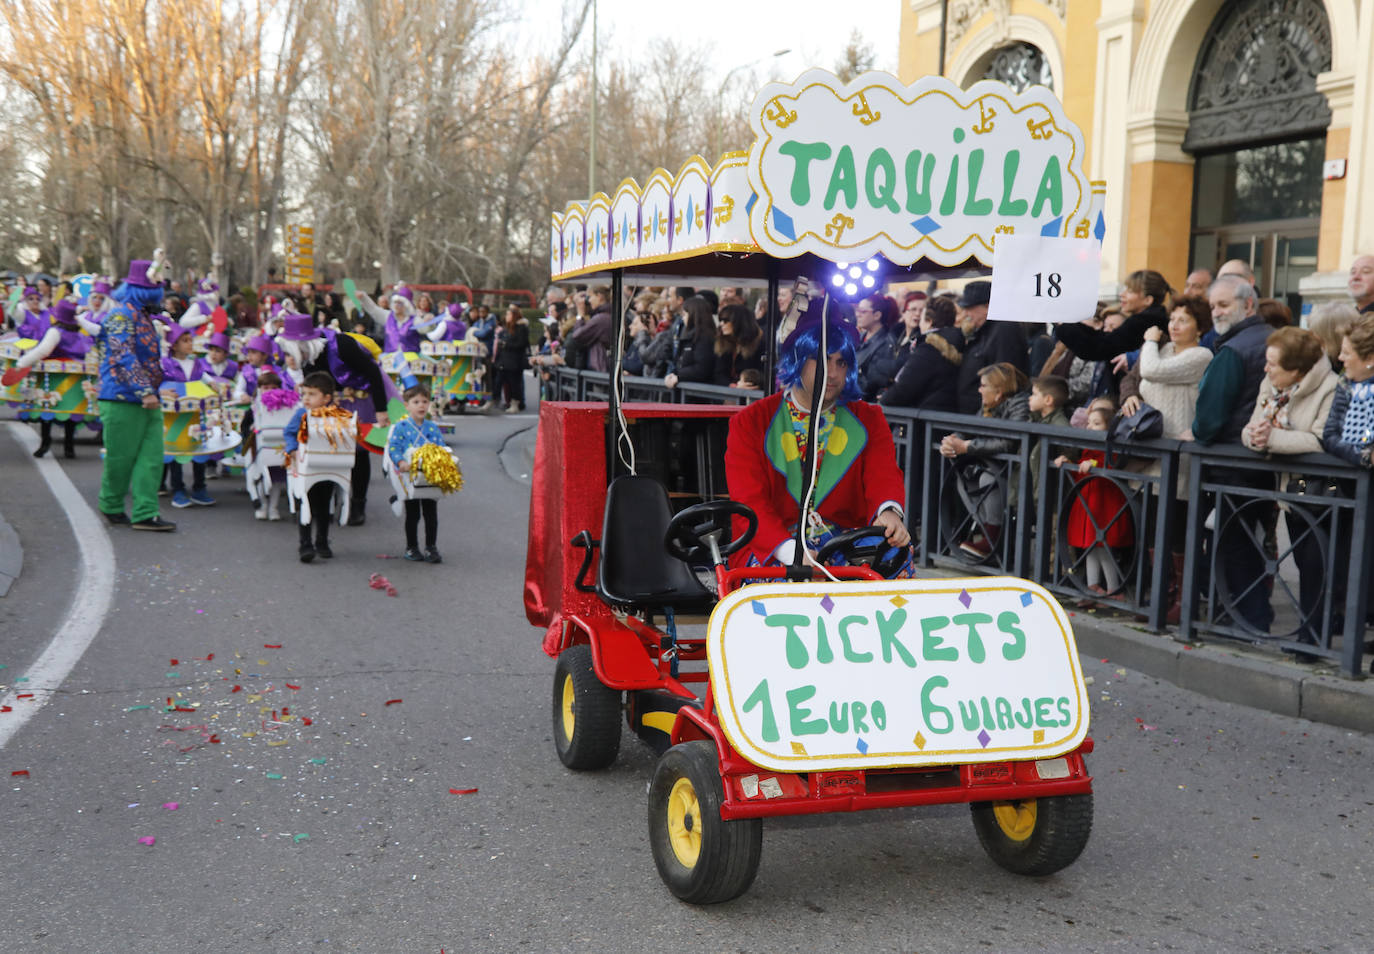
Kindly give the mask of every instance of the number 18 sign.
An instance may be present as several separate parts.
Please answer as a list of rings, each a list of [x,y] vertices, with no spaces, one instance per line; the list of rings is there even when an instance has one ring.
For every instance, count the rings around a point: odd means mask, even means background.
[[[1010,235],[1002,234],[995,239],[989,319],[1028,322],[1076,322],[1092,317],[1096,308],[1100,261],[1100,244],[1094,239]]]

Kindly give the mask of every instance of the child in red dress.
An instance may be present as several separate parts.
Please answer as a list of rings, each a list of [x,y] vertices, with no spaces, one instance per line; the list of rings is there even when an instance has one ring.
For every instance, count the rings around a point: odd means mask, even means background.
[[[1089,592],[1101,596],[1118,593],[1122,585],[1122,573],[1114,549],[1131,546],[1134,542],[1133,522],[1124,494],[1112,480],[1102,477],[1088,476],[1093,469],[1105,463],[1104,451],[1085,449],[1076,465],[1079,487],[1069,511],[1064,531],[1069,545],[1074,548],[1076,558],[1086,551],[1083,562]],[[1088,430],[1105,432],[1109,428],[1111,414],[1105,407],[1094,407],[1089,411],[1087,425]],[[1061,454],[1054,462],[1057,467],[1074,463]]]

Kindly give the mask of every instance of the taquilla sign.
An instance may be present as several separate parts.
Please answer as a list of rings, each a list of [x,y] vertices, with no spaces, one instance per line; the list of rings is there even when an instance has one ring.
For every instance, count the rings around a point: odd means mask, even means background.
[[[964,91],[942,77],[930,76],[904,87],[890,74],[867,73],[846,84],[826,71],[812,69],[790,84],[768,84],[750,106],[755,138],[749,154],[748,175],[757,198],[750,209],[750,230],[757,246],[772,255],[789,258],[809,251],[830,260],[857,260],[879,253],[904,266],[923,256],[943,265],[958,265],[972,256],[988,262],[997,234],[1030,234],[1065,237],[1087,236],[1091,190],[1083,170],[1084,138],[1049,90],[1036,86],[1018,94],[1003,84],[984,80]]]
[[[779,772],[953,764],[1054,758],[1076,749],[1087,736],[1088,701],[1070,626],[1059,603],[1040,586],[1019,579],[991,577],[974,579],[750,585],[731,593],[712,613],[708,633],[710,676],[719,721],[732,745],[751,763]]]

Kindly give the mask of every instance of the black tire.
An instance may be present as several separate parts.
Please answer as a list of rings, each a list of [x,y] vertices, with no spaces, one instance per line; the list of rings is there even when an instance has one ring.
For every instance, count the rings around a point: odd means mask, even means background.
[[[575,770],[592,770],[606,768],[616,760],[620,745],[621,693],[604,686],[595,676],[590,645],[580,644],[565,649],[558,657],[553,683],[552,702],[553,737],[559,759],[568,768]]]
[[[980,841],[988,856],[1000,866],[1013,873],[1030,876],[1051,875],[1075,861],[1085,848],[1091,831],[1093,812],[1092,793],[1077,795],[1059,796],[1015,802],[980,802],[971,804],[972,818]]]
[[[678,899],[695,904],[711,904],[732,900],[745,892],[756,876],[761,856],[762,824],[760,819],[725,821],[719,816],[723,793],[716,748],[710,741],[693,741],[675,745],[658,760],[650,787],[648,802],[649,835],[654,859],[662,880]]]

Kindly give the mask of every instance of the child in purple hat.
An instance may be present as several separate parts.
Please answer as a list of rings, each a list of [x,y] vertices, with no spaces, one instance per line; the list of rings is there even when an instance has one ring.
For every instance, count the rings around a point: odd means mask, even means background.
[[[228,336],[221,331],[210,336],[207,345],[207,355],[202,360],[204,377],[216,379],[226,389],[232,386],[239,373],[239,365],[229,357],[230,342]]]
[[[169,345],[169,354],[162,359],[163,382],[188,383],[202,379],[205,373],[201,360],[192,355],[192,335],[180,324],[171,324],[165,332]],[[182,510],[193,505],[212,506],[217,503],[206,490],[207,462],[203,459],[192,459],[193,482],[190,492],[186,491],[182,464],[169,456],[165,461],[167,485],[172,495],[172,506]]]
[[[43,307],[41,294],[36,287],[28,286],[24,289],[21,307],[14,319],[20,339],[38,340],[42,338],[50,323],[46,312]]]

